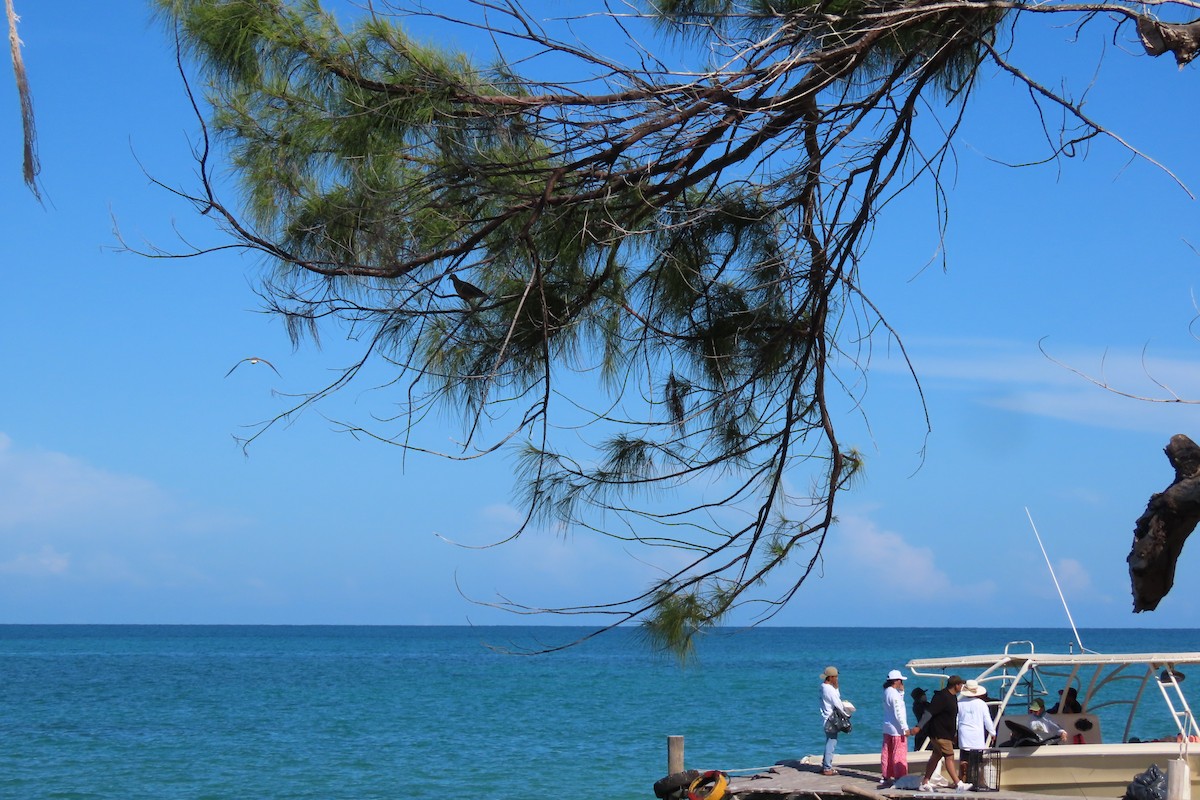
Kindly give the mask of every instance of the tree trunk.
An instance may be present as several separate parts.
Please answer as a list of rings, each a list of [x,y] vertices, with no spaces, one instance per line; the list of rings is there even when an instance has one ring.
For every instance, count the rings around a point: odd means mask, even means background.
[[[1153,610],[1173,586],[1176,564],[1185,542],[1200,520],[1200,447],[1187,436],[1176,433],[1164,450],[1176,473],[1174,481],[1165,491],[1152,495],[1145,511],[1136,522],[1132,550],[1127,558],[1131,580],[1134,613]]]
[[[1169,51],[1173,53],[1180,68],[1191,62],[1200,52],[1200,19],[1187,23],[1166,23],[1139,15],[1136,23],[1139,36],[1147,53],[1152,56],[1157,56]]]

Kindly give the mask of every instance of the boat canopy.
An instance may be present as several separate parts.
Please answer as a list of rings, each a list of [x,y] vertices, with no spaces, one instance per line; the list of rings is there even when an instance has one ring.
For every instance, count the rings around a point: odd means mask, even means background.
[[[1130,741],[1135,714],[1148,687],[1157,686],[1179,733],[1182,737],[1200,736],[1200,730],[1180,687],[1188,665],[1200,665],[1200,652],[1174,652],[1123,654],[1105,654],[1086,651],[1075,653],[1037,653],[1031,641],[1010,642],[1000,654],[913,659],[906,664],[913,675],[942,681],[954,674],[977,680],[988,690],[986,699],[998,719],[1005,714],[1025,713],[1033,699],[1052,694],[1049,685],[1075,688],[1084,714],[1096,715],[1106,708],[1125,717],[1122,741]]]

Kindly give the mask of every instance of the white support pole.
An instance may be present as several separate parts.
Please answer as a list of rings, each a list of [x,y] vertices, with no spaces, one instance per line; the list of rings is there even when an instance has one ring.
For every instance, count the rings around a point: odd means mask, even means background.
[[[1185,757],[1171,760],[1168,764],[1168,779],[1167,800],[1191,800],[1190,767]]]

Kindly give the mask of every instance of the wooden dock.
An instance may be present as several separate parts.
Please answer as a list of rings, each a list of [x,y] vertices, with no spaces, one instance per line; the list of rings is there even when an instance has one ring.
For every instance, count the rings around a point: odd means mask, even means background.
[[[727,794],[737,800],[801,800],[846,797],[870,800],[945,800],[956,797],[966,800],[1065,800],[1059,796],[1046,795],[1002,790],[996,791],[959,793],[949,788],[931,792],[891,788],[877,789],[879,774],[838,767],[838,775],[824,776],[819,767],[794,761],[783,761],[765,771],[745,776],[730,776]]]

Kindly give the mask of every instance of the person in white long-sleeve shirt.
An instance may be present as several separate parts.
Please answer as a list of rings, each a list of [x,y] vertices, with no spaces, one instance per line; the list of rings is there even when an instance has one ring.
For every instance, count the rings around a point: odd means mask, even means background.
[[[836,750],[837,740],[837,731],[830,732],[825,724],[835,708],[843,713],[848,713],[840,696],[838,672],[837,667],[829,666],[823,670],[820,700],[820,713],[822,721],[822,727],[825,732],[826,741],[822,763],[822,775],[833,775],[837,774],[833,767],[833,758]]]
[[[959,696],[957,726],[960,750],[981,750],[987,747],[990,741],[994,740],[996,729],[989,707],[982,698],[986,695],[986,689],[975,680],[967,680]]]
[[[1043,740],[1056,737],[1065,742],[1068,736],[1067,731],[1060,726],[1057,722],[1045,714],[1045,708],[1044,701],[1040,698],[1035,698],[1030,702],[1029,709],[1031,719],[1028,727],[1038,733]]]
[[[911,733],[908,724],[904,692],[904,684],[905,676],[898,670],[891,670],[884,683],[883,704],[883,741],[881,753],[881,767],[882,777],[878,788],[888,788],[898,779],[907,775],[908,769],[908,755],[907,738]]]

